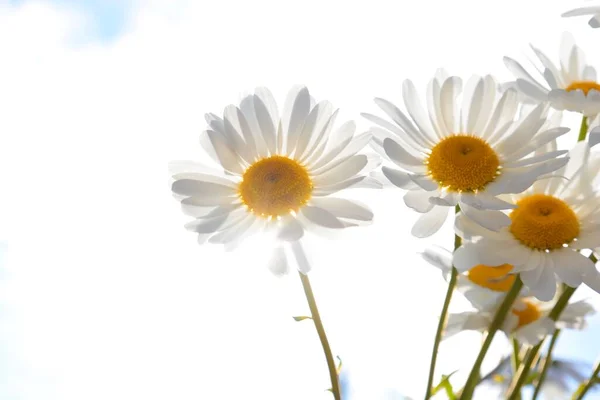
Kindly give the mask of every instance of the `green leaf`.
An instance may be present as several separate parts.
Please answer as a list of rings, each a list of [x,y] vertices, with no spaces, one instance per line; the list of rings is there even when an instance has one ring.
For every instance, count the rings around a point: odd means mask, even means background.
[[[342,367],[342,361],[340,357],[338,356],[336,356],[337,359],[339,363],[338,364],[336,371],[338,375],[340,374]]]
[[[451,374],[447,375],[442,375],[442,378],[439,384],[433,388],[432,392],[432,396],[434,395],[442,389],[444,389],[449,400],[456,400],[457,398],[455,394],[454,395],[454,390],[449,380],[451,376],[455,374],[458,370],[451,372]]]
[[[296,321],[302,321],[307,319],[311,319],[312,321],[312,317],[308,316],[295,316],[292,318]]]

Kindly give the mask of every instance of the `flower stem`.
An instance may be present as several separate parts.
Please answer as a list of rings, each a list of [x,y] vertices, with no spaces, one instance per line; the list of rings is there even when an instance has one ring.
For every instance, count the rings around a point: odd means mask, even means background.
[[[453,266],[451,273],[447,291],[442,308],[440,317],[437,328],[431,357],[428,380],[426,393],[425,396],[425,400],[427,400],[432,396],[433,382],[438,352],[441,341],[448,316],[449,305],[455,288],[457,283],[458,271]],[[462,240],[458,235],[455,235],[454,240],[454,250],[461,246]],[[457,205],[455,211],[458,213],[460,209]]]
[[[533,347],[521,364],[518,371],[514,376],[508,391],[507,400],[516,400],[520,394],[521,388],[529,374],[529,372],[535,360],[537,360],[543,341],[540,341],[537,345]],[[554,321],[556,321],[568,303],[568,302],[575,290],[576,289],[565,285],[565,288],[559,299],[549,314],[549,318]]]
[[[578,142],[583,141],[587,138],[586,137],[588,129],[588,120],[586,116],[584,116],[583,115],[581,124],[578,138]]]
[[[533,395],[532,400],[536,400],[540,392],[545,380],[548,371],[552,363],[552,353],[556,342],[560,333],[560,329],[556,329],[552,337],[542,368],[538,381],[538,382]]]
[[[324,328],[316,302],[308,276],[300,272],[299,274],[303,287],[308,304],[310,308],[312,319],[315,325],[326,359],[332,386],[331,390],[334,396],[335,400],[341,400],[341,394],[337,368],[332,353]]]
[[[582,383],[572,397],[572,400],[582,400],[587,393],[594,385],[598,383],[597,378],[600,373],[600,361],[598,361],[594,370],[590,378],[586,381],[582,382]]]
[[[520,346],[517,339],[514,336],[512,339],[512,347],[511,362],[513,370],[513,373],[516,372],[519,367],[520,363]]]
[[[472,368],[462,393],[461,400],[470,400],[474,393],[475,388],[479,381],[479,377],[481,365],[490,346],[494,336],[497,331],[502,325],[506,316],[511,309],[513,304],[521,290],[523,284],[518,274],[515,281],[500,306],[497,310],[489,328],[483,344],[475,362]]]

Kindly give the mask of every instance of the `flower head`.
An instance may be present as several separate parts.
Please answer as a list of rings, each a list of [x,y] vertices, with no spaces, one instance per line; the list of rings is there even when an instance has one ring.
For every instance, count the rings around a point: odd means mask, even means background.
[[[290,91],[286,105],[280,115],[274,98],[267,89],[259,88],[254,94],[243,98],[239,106],[231,105],[225,108],[223,118],[211,114],[205,115],[209,128],[203,133],[201,144],[220,166],[220,170],[212,170],[200,164],[187,161],[171,163],[173,178],[172,191],[181,204],[184,213],[195,218],[185,227],[198,234],[199,242],[217,243],[232,248],[253,233],[268,231],[284,242],[293,242],[294,252],[300,251],[297,242],[307,231],[337,230],[371,221],[373,216],[370,210],[360,203],[331,196],[351,187],[380,187],[379,182],[365,175],[378,163],[377,159],[358,153],[371,139],[370,133],[355,136],[355,123],[347,122],[331,134],[337,114],[329,102],[325,101],[316,104],[306,88],[300,87]],[[286,263],[282,246],[277,248],[272,263],[275,269]],[[308,262],[298,266],[305,273],[308,268]]]
[[[524,96],[525,101],[536,103],[549,101],[554,108],[560,110],[568,110],[578,112],[588,116],[596,116],[600,111],[600,82],[598,82],[595,68],[587,64],[584,52],[578,47],[570,34],[564,33],[560,49],[560,62],[557,67],[543,52],[532,46],[534,52],[542,65],[538,78],[533,77],[518,61],[508,57],[504,58],[505,65],[515,77],[515,81],[509,83],[504,87],[513,87],[518,89]]]
[[[519,104],[516,92],[511,89],[499,94],[496,81],[490,76],[471,78],[464,87],[460,78],[440,72],[428,85],[426,112],[422,107],[414,84],[408,80],[403,85],[404,104],[411,118],[391,103],[382,99],[374,100],[393,122],[368,114],[362,115],[379,126],[371,128],[374,135],[373,147],[401,169],[383,167],[382,172],[391,183],[408,191],[404,197],[406,205],[423,214],[411,231],[416,237],[426,237],[436,232],[444,222],[450,208],[458,204],[466,215],[488,229],[497,230],[510,224],[510,219],[498,210],[515,208],[513,204],[500,200],[497,196],[504,193],[518,193],[526,189],[541,176],[565,165],[564,151],[555,151],[527,157],[541,146],[567,132],[568,128],[558,127],[557,118],[548,118],[548,107],[540,105],[519,116]]]
[[[497,232],[487,231],[459,214],[455,226],[457,234],[468,240],[454,254],[453,263],[461,271],[466,271],[479,264],[498,265],[505,263],[513,265],[512,273],[519,273],[524,284],[539,300],[548,301],[554,297],[558,280],[572,287],[578,287],[582,282],[589,283],[596,282],[598,273],[591,260],[580,253],[580,249],[592,249],[600,246],[600,199],[591,185],[600,168],[600,159],[591,154],[589,142],[580,142],[570,153],[570,162],[554,176],[537,181],[530,189],[518,194],[506,196],[505,200],[515,203],[518,207],[508,213],[511,224]],[[555,142],[547,150],[555,148]]]

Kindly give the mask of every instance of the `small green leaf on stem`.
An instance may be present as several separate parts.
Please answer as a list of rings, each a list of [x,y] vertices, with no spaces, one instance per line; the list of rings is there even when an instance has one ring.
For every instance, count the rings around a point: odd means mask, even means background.
[[[308,316],[295,316],[292,318],[296,321],[302,321],[307,319],[311,319],[312,321],[312,317]]]

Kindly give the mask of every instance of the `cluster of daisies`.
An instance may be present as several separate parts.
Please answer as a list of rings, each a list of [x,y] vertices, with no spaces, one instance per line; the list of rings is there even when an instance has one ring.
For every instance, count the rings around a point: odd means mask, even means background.
[[[504,61],[515,81],[500,83],[491,76],[474,76],[465,81],[439,70],[423,91],[407,79],[402,86],[403,108],[378,97],[375,102],[382,112],[361,115],[373,125],[366,133],[357,134],[354,122],[336,123],[337,111],[328,101],[317,102],[305,87],[293,88],[281,109],[268,89],[260,88],[236,105],[228,105],[221,116],[206,114],[207,130],[202,134],[201,145],[217,164],[215,168],[189,161],[172,162],[172,190],[187,215],[193,218],[185,227],[197,234],[200,243],[217,243],[231,250],[252,234],[261,233],[277,239],[268,267],[278,274],[287,271],[292,260],[303,275],[311,270],[301,242],[306,233],[326,234],[371,222],[374,213],[364,204],[338,196],[349,188],[380,188],[389,183],[402,190],[405,204],[420,215],[411,232],[420,239],[438,232],[450,214],[456,214],[454,227],[461,244],[453,251],[435,247],[427,250],[421,255],[447,277],[457,273],[456,288],[472,303],[473,311],[450,315],[444,332],[446,337],[463,330],[487,330],[504,297],[518,279],[523,284],[500,329],[525,345],[535,345],[559,328],[582,328],[594,308],[586,301],[571,302],[559,316],[548,317],[564,288],[585,284],[600,293],[600,274],[595,265],[600,248],[600,194],[596,179],[600,171],[600,156],[592,150],[600,139],[600,86],[594,68],[586,63],[585,56],[569,34],[564,35],[558,64],[534,46],[533,50],[542,67],[532,68],[506,56]],[[578,140],[571,149],[558,149],[557,139],[571,130],[561,125],[563,111],[577,112],[583,118]],[[592,14],[591,26],[600,27],[600,5],[572,11],[565,16]],[[421,101],[419,92],[424,92],[426,103]]]

